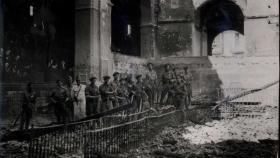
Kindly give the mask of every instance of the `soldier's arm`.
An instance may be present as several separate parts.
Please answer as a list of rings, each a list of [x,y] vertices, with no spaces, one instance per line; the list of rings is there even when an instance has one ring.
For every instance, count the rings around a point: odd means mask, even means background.
[[[56,103],[56,100],[54,98],[55,93],[54,95],[55,92],[53,91],[50,96],[51,97],[49,97],[51,102],[54,103]]]

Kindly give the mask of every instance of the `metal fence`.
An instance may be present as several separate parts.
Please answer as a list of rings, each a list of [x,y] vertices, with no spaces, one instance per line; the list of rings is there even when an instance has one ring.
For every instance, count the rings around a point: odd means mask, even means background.
[[[34,157],[39,158],[45,158],[53,156],[58,153],[60,154],[73,152],[84,148],[83,145],[86,137],[86,141],[92,137],[84,135],[92,131],[100,135],[105,137],[104,133],[107,134],[106,138],[110,138],[107,140],[113,140],[112,138],[118,135],[124,135],[130,133],[135,130],[130,130],[124,131],[129,127],[136,127],[136,123],[132,123],[147,117],[151,111],[143,111],[143,112],[132,114],[126,115],[122,115],[106,116],[99,119],[95,119],[91,120],[72,123],[64,125],[60,125],[46,128],[46,133],[38,137],[34,137],[30,140],[29,145],[29,157],[32,158]],[[125,125],[128,121],[131,124]]]
[[[92,131],[88,131],[88,132],[84,134],[84,158],[91,158],[98,155],[99,154],[115,154],[125,152],[127,152],[129,149],[138,147],[139,145],[145,138],[147,130],[146,131],[147,125],[147,120],[148,119],[144,118],[139,120],[126,123],[120,125],[102,129]]]

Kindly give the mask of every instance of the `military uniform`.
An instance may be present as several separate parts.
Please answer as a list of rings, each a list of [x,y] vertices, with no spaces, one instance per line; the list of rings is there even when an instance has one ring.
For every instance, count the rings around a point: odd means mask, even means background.
[[[184,76],[184,80],[187,90],[186,96],[185,99],[186,99],[185,102],[186,106],[189,106],[191,104],[192,92],[192,85],[191,83],[193,79],[193,76],[189,73],[186,74],[185,72]]]
[[[73,84],[68,84],[66,87],[66,96],[67,96],[65,104],[66,114],[67,119],[69,119],[66,121],[73,121],[74,119],[74,110],[73,103],[73,99],[71,95],[72,90],[73,86]]]
[[[125,84],[120,84],[117,89],[116,94],[118,101],[119,105],[125,105],[129,103],[129,97],[128,99],[129,93],[127,87]]]
[[[184,82],[179,80],[179,81],[177,80],[174,84],[174,104],[177,109],[181,111],[182,111],[183,119],[182,118],[183,122],[186,118],[186,114],[185,109],[186,109],[185,104],[185,99],[187,91],[187,88]]]
[[[86,95],[86,112],[87,116],[90,116],[99,112],[100,95],[98,86],[97,86],[93,84],[89,84],[91,85],[87,86],[85,91]]]
[[[137,111],[137,110],[140,111],[146,107],[141,106],[143,105],[143,103],[144,97],[148,97],[147,96],[144,90],[145,88],[144,83],[142,82],[137,82],[133,87],[134,94],[135,94],[133,102],[132,102],[134,110]]]
[[[55,116],[56,116],[58,124],[59,123],[65,123],[66,119],[66,114],[65,103],[67,96],[67,91],[65,87],[59,87],[57,86],[53,91],[51,97],[53,101],[54,111]]]
[[[101,105],[101,109],[99,109],[103,112],[104,111],[111,110],[113,108],[112,103],[112,98],[114,97],[113,94],[107,94],[109,93],[113,93],[113,86],[112,88],[111,84],[103,84],[99,87],[99,91],[101,96],[101,100],[102,104]]]
[[[156,99],[157,102],[157,96],[158,87],[157,82],[157,74],[154,70],[150,70],[146,75],[145,85],[146,89],[145,87],[145,92],[146,92],[149,98],[147,99],[149,99],[149,103],[151,107],[154,105],[155,99]]]
[[[166,71],[168,72],[164,72],[164,74],[162,76],[162,85],[161,98],[161,102],[160,100],[161,105],[164,104],[163,101],[167,95],[167,101],[166,99],[165,105],[169,103],[171,102],[169,101],[173,98],[170,97],[173,97],[169,94],[168,93],[168,92],[170,89],[172,85],[171,84],[171,80],[174,80],[175,78],[174,72],[172,71]]]
[[[23,100],[22,109],[21,118],[20,129],[22,130],[23,128],[28,129],[32,115],[36,100],[36,95],[34,91],[28,92],[30,91],[25,91],[23,96]]]
[[[112,99],[111,97],[112,101],[112,104],[114,108],[119,106],[118,101],[116,94],[117,88],[118,90],[119,84],[120,84],[118,80],[113,80],[110,84],[112,87],[114,93]]]

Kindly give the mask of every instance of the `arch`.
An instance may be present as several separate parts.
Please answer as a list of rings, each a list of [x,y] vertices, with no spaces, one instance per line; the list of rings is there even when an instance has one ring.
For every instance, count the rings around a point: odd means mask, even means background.
[[[245,15],[245,11],[247,7],[247,0],[229,0],[233,2],[240,7],[244,15]],[[196,8],[196,10],[206,3],[212,0],[193,0],[193,5],[195,10]]]
[[[215,37],[220,33],[229,30],[233,30],[238,32],[242,34],[244,34],[244,15],[240,7],[234,2],[230,0],[209,0],[204,3],[198,8],[197,9],[195,15],[196,23],[196,27],[202,34],[206,34],[205,38],[207,38],[207,51],[208,55],[212,55],[212,51],[211,46],[213,42]]]
[[[228,30],[223,32],[222,32],[215,37],[212,43],[211,47],[212,51],[212,55],[219,56],[225,56],[240,55],[244,54],[246,50],[245,49],[245,38],[243,35],[236,31],[232,30]]]

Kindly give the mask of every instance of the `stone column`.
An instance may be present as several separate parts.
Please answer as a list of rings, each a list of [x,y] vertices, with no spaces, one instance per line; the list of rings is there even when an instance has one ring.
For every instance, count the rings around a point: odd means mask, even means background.
[[[75,75],[79,75],[83,81],[88,81],[88,78],[93,75],[99,78],[99,71],[100,58],[99,60],[100,52],[100,48],[98,36],[99,36],[99,12],[100,0],[76,0],[75,27]]]
[[[141,57],[147,58],[151,58],[153,59],[157,58],[156,39],[156,33],[157,21],[155,13],[156,10],[157,0],[141,0]]]
[[[100,21],[100,27],[99,25],[100,31],[100,68],[99,66],[100,72],[100,77],[104,76],[105,75],[110,75],[110,77],[113,73],[113,68],[114,64],[113,55],[111,51],[111,10],[113,5],[110,0],[100,0],[100,13],[99,17]]]

